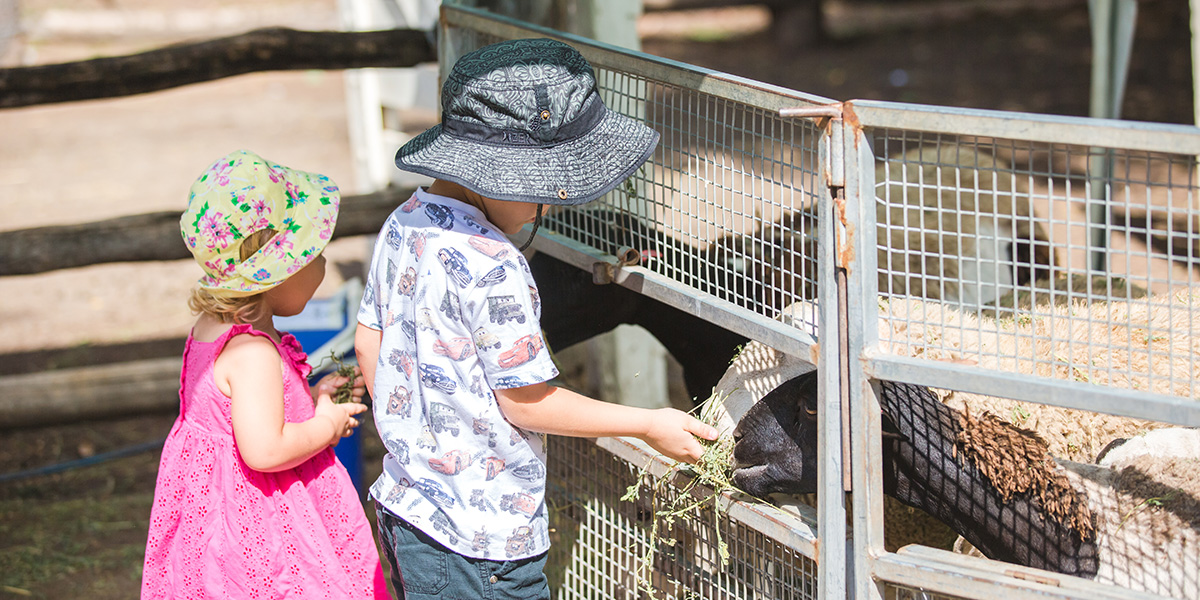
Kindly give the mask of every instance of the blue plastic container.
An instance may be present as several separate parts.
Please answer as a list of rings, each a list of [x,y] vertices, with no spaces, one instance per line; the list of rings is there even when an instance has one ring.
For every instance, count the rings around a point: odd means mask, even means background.
[[[355,278],[346,282],[333,297],[325,298],[313,298],[300,314],[290,317],[277,317],[275,321],[276,329],[292,333],[308,356],[308,363],[313,369],[309,380],[310,386],[336,368],[331,359],[331,353],[347,364],[357,364],[353,348],[353,339],[358,308],[362,293],[362,283]],[[347,470],[360,497],[364,494],[360,428],[355,430],[352,435],[341,440],[335,448],[335,453]],[[368,412],[358,418],[371,418]]]

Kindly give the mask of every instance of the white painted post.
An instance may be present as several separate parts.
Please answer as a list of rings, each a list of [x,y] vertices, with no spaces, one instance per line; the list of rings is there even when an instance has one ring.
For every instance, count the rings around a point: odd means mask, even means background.
[[[603,370],[597,380],[600,399],[639,407],[656,408],[669,406],[667,355],[665,348],[648,331],[636,326],[621,326],[615,330],[588,341],[586,352],[595,360],[591,366]],[[610,44],[634,50],[641,50],[640,39],[637,33],[637,23],[642,11],[642,0],[577,0],[574,4],[576,17],[570,25],[574,32]],[[626,209],[642,218],[653,221],[656,217],[650,204],[643,201],[629,203]],[[623,98],[623,110],[632,108],[635,115],[639,114],[642,107],[640,103],[630,108],[628,98]],[[618,99],[613,94],[604,99],[611,107]],[[637,90],[630,90],[634,96],[641,97]]]
[[[1088,0],[1092,34],[1092,77],[1090,107],[1090,117],[1120,119],[1121,110],[1132,46],[1137,7],[1136,0]],[[1107,249],[1110,232],[1108,218],[1110,207],[1110,184],[1112,165],[1112,151],[1098,148],[1093,149],[1088,168],[1091,187],[1089,209],[1090,232],[1089,237],[1089,268],[1095,273],[1107,272]]]
[[[397,169],[393,161],[396,150],[412,136],[401,130],[398,116],[387,124],[384,119],[385,110],[394,115],[419,110],[437,115],[439,93],[437,64],[432,63],[408,68],[348,70],[345,75],[349,134],[356,174],[355,193],[369,193],[384,188],[390,183],[413,186],[429,180]],[[338,4],[343,30],[364,31],[394,28],[407,28],[431,31],[436,27],[440,2],[436,0],[339,0]]]
[[[17,60],[9,61],[10,45],[13,39],[17,37],[21,30],[19,6],[18,0],[0,0],[0,66],[9,66],[10,61],[14,67],[20,64]]]

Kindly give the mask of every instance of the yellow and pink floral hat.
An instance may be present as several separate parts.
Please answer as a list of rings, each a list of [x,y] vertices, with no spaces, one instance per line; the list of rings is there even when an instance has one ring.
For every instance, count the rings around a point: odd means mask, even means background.
[[[276,286],[311,262],[324,249],[331,237],[337,220],[340,198],[338,187],[327,176],[292,169],[269,161],[250,151],[240,150],[219,159],[201,174],[190,190],[188,205],[180,220],[182,238],[205,273],[198,285],[217,296],[242,297],[261,293]],[[272,229],[277,232],[266,244],[244,262],[240,262],[240,246],[245,237],[261,229]]]

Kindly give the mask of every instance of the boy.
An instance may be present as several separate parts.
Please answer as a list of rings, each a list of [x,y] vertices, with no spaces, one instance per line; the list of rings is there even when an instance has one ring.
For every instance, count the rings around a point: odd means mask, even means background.
[[[388,450],[382,474],[370,490],[377,503],[381,539],[400,598],[550,598],[543,568],[549,543],[545,505],[545,433],[583,437],[636,436],[671,458],[694,462],[703,451],[695,436],[715,440],[716,430],[674,409],[648,410],[600,402],[548,384],[558,373],[540,335],[540,298],[524,257],[503,234],[517,234],[526,223],[539,224],[543,204],[572,205],[593,201],[623,182],[648,158],[659,138],[656,132],[603,106],[588,62],[570,46],[546,38],[500,42],[465,55],[456,64],[442,88],[442,123],[414,138],[397,152],[396,166],[436,178],[388,217],[377,243],[359,317],[355,349],[373,399],[377,428]]]

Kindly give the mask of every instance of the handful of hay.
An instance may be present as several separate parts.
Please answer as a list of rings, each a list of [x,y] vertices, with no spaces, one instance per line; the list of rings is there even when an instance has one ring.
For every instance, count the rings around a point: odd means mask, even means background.
[[[724,435],[713,441],[699,439],[705,450],[695,465],[676,463],[661,477],[655,480],[643,469],[635,483],[629,486],[620,501],[634,501],[640,498],[643,481],[650,481],[650,500],[653,517],[649,538],[650,546],[642,558],[636,575],[639,587],[652,599],[657,598],[656,591],[651,584],[650,576],[653,555],[659,542],[673,547],[677,541],[663,536],[662,532],[670,530],[678,519],[697,514],[707,504],[711,504],[718,551],[723,567],[728,565],[730,556],[728,547],[721,534],[721,498],[725,493],[739,491],[732,483],[734,441],[732,435]],[[721,402],[711,398],[703,404],[698,418],[707,424],[716,426],[716,408]],[[687,476],[687,482],[674,494],[669,493],[668,486],[677,479],[677,475]],[[702,488],[709,488],[709,494]]]
[[[344,362],[331,350],[330,355],[330,359],[335,367],[337,376],[348,377],[348,381],[340,385],[335,392],[332,399],[335,404],[339,404],[353,401],[352,391],[354,386],[354,381],[356,373],[354,365],[348,364]]]

